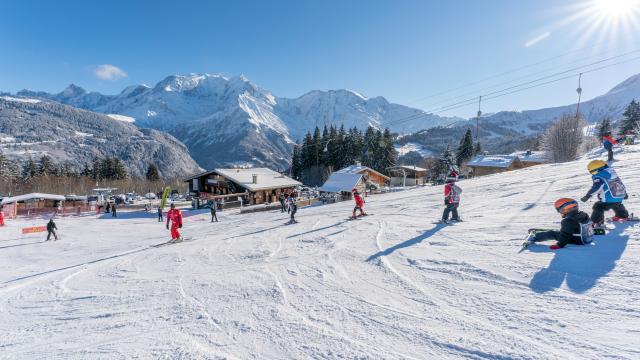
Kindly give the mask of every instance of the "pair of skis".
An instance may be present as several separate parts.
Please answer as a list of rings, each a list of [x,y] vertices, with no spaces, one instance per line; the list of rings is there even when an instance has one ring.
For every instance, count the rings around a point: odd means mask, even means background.
[[[355,216],[348,217],[346,220],[350,221],[353,220],[359,220],[359,218],[370,215],[372,214],[366,213],[364,214],[362,214]]]

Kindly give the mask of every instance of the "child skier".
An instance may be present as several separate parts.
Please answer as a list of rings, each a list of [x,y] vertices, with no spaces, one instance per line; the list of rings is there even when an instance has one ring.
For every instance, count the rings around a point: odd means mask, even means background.
[[[169,212],[167,214],[167,218],[166,227],[169,231],[169,226],[171,222],[171,237],[172,237],[171,241],[181,241],[181,238],[179,230],[182,226],[182,214],[180,210],[175,208],[175,204],[171,203]]]
[[[601,160],[593,160],[588,164],[587,169],[592,175],[593,185],[586,195],[579,200],[586,202],[593,194],[598,193],[598,200],[593,206],[593,211],[591,215],[591,221],[597,226],[604,224],[604,212],[610,210],[615,211],[614,221],[624,221],[628,219],[629,214],[622,203],[628,197],[625,187],[615,171],[605,162]]]
[[[556,244],[549,246],[550,250],[557,250],[564,247],[568,244],[583,245],[590,243],[593,232],[593,228],[589,220],[589,215],[579,209],[577,201],[571,198],[561,198],[554,203],[554,207],[562,217],[560,231],[553,230],[536,232],[531,232],[523,245],[523,249],[533,243],[548,240],[557,240]]]
[[[49,241],[52,234],[54,237],[55,241],[57,241],[58,240],[57,233],[56,234],[57,227],[52,217],[49,222],[48,222],[46,226],[48,234],[47,233],[47,237],[45,241]]]
[[[358,191],[357,188],[353,188],[352,191],[354,198],[356,204],[353,210],[352,217],[352,218],[356,219],[356,210],[359,210],[360,214],[359,216],[364,216],[368,215],[364,212],[364,205],[365,201]]]
[[[159,205],[157,208],[158,222],[163,222],[163,216],[162,209]]]
[[[288,205],[290,213],[290,219],[289,224],[298,223],[295,219],[295,215],[297,211],[297,206],[294,195],[292,194],[291,193],[288,199]]]
[[[444,187],[444,200],[445,208],[443,213],[441,222],[445,224],[449,223],[449,214],[451,213],[452,216],[451,221],[460,222],[461,220],[459,217],[457,210],[460,202],[460,195],[463,190],[454,183],[457,181],[457,172],[453,171],[449,175],[446,180],[447,181]]]
[[[5,225],[4,222],[4,206],[2,205],[0,205],[0,226],[4,226]]]

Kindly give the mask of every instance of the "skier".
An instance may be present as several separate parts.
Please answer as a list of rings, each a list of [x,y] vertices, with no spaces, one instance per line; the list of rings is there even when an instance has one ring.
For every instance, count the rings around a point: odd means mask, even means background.
[[[158,222],[163,222],[163,216],[162,209],[159,205],[157,208]]]
[[[524,249],[533,243],[548,240],[557,240],[556,244],[549,246],[550,250],[557,250],[564,247],[568,244],[585,245],[591,242],[591,237],[593,234],[593,227],[589,220],[588,214],[580,210],[577,201],[571,198],[561,198],[554,203],[554,207],[562,217],[560,231],[553,230],[536,232],[531,232],[523,246]]]
[[[179,229],[182,228],[182,214],[180,210],[175,208],[175,204],[171,202],[170,209],[167,214],[167,218],[166,227],[168,231],[171,222],[171,237],[172,237],[171,241],[181,241],[182,239],[180,235]]]
[[[286,203],[285,205],[286,199],[284,193],[281,193],[279,196],[279,201],[281,205],[281,213],[284,213],[286,208]]]
[[[297,211],[297,205],[295,199],[294,194],[290,194],[289,198],[288,199],[288,206],[290,213],[290,219],[289,224],[298,223],[295,219],[295,215]]]
[[[218,223],[218,219],[216,214],[217,208],[217,201],[214,200],[211,205],[211,210],[210,208],[211,214],[211,222],[214,222],[214,218],[216,223],[217,221]]]
[[[4,205],[0,205],[0,227],[5,225],[4,222]]]
[[[586,202],[593,194],[598,193],[598,200],[593,206],[593,211],[591,215],[591,221],[597,226],[601,226],[604,222],[604,212],[608,210],[612,210],[616,213],[612,220],[615,221],[623,221],[628,220],[629,214],[622,203],[628,196],[624,185],[613,168],[609,167],[607,163],[602,160],[593,160],[588,164],[587,169],[592,175],[593,185],[586,195],[579,200]]]
[[[111,206],[110,202],[107,202],[106,209],[106,213],[110,213],[111,211]]]
[[[48,234],[46,240],[44,241],[49,241],[51,236],[52,235],[53,235],[55,240],[56,240],[57,242],[58,238],[56,233],[57,227],[52,217],[49,222],[48,222],[46,226]]]
[[[111,206],[112,216],[113,217],[117,217],[117,208],[115,203]]]
[[[609,162],[616,161],[613,157],[613,146],[618,144],[619,142],[623,140],[623,138],[617,139],[613,139],[611,135],[611,132],[607,132],[603,134],[602,142],[603,146],[607,151],[608,155],[607,160]]]
[[[460,195],[463,190],[454,183],[457,181],[457,172],[452,171],[446,179],[446,183],[444,187],[444,199],[445,209],[444,209],[441,222],[445,224],[449,224],[449,214],[451,213],[452,216],[451,221],[460,222],[461,220],[459,217],[457,210],[460,202]]]
[[[352,191],[354,198],[356,204],[353,210],[352,217],[354,220],[356,217],[356,210],[360,210],[360,215],[358,216],[364,216],[368,215],[364,212],[364,205],[365,201],[363,197],[359,193],[357,188],[353,188]]]

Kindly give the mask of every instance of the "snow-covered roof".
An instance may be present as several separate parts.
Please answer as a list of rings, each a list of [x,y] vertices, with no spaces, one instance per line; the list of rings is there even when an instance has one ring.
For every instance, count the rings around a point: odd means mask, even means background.
[[[520,152],[515,152],[509,155],[513,156],[517,156],[521,161],[533,162],[546,163],[548,162],[547,155],[544,151],[518,151]]]
[[[415,166],[403,165],[398,165],[400,166],[396,166],[388,168],[390,170],[398,170],[402,169],[411,171],[422,172],[426,172],[427,170],[427,169]]]
[[[55,200],[59,200],[64,201],[65,197],[61,195],[50,194],[40,193],[28,193],[30,194],[25,194],[12,197],[7,197],[2,199],[2,204],[12,203],[29,200],[40,199]]]
[[[361,174],[366,171],[369,171],[377,174],[387,179],[389,179],[389,177],[374,170],[366,166],[360,165],[352,165],[347,167],[340,170],[336,171],[336,173],[360,174]]]
[[[478,155],[472,160],[466,166],[475,167],[489,167],[508,168],[512,163],[518,159],[518,157],[513,155]]]
[[[272,170],[267,168],[240,168],[236,169],[215,169],[214,172],[251,191],[299,186],[301,183]],[[253,184],[253,175],[257,175],[257,183]]]
[[[359,183],[363,176],[362,174],[354,173],[349,173],[333,172],[327,180],[319,189],[320,191],[325,192],[338,193],[343,191],[350,192]]]

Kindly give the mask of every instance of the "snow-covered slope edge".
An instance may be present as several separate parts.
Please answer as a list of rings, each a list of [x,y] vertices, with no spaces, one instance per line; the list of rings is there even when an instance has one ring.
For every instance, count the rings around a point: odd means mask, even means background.
[[[353,208],[350,202],[299,209],[297,225],[283,226],[286,216],[276,212],[240,215],[224,210],[213,232],[206,213],[187,214],[182,231],[193,240],[162,248],[147,247],[166,240],[168,235],[152,215],[120,213],[118,219],[68,218],[57,221],[64,240],[47,244],[38,243],[39,235],[17,238],[18,229],[32,222],[10,222],[0,235],[0,326],[2,354],[10,358],[118,358],[126,356],[146,358],[265,358],[486,359],[635,359],[640,349],[635,335],[640,331],[640,246],[639,224],[616,225],[616,229],[587,247],[568,247],[554,253],[541,244],[519,255],[516,250],[529,227],[558,227],[559,218],[552,205],[557,197],[581,197],[590,185],[585,158],[575,162],[536,167],[459,182],[463,190],[460,212],[465,222],[445,227],[432,224],[442,214],[442,187],[428,187],[367,198],[366,208],[370,215],[358,221],[344,221]],[[640,186],[640,146],[631,146],[617,156],[616,168],[633,196],[626,203],[631,211],[640,207],[637,190]]]

